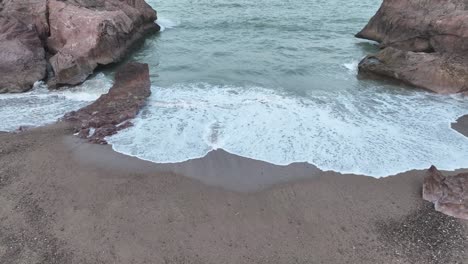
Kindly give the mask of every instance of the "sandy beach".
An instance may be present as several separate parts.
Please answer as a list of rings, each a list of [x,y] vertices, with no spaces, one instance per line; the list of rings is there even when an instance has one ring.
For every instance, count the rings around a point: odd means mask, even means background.
[[[276,0],[170,0],[0,0],[0,179],[0,264],[468,264],[468,45],[468,0],[451,0],[442,5],[440,0],[280,1]]]
[[[390,177],[379,179],[363,176],[323,172],[309,164],[294,164],[283,167],[235,156],[221,150],[215,151],[200,159],[177,164],[156,164],[115,153],[110,146],[92,145],[72,136],[71,128],[63,124],[34,129],[18,134],[0,133],[0,263],[260,263],[468,263],[468,222],[448,217],[433,210],[432,204],[422,201],[421,190],[424,171],[413,171]]]

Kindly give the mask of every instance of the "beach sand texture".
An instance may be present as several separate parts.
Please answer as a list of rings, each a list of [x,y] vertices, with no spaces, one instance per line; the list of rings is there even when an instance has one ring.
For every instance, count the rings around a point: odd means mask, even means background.
[[[468,222],[445,216],[433,210],[433,205],[420,199],[424,171],[413,171],[390,177],[379,179],[356,175],[343,175],[332,172],[323,172],[308,164],[294,164],[284,167],[238,157],[222,151],[213,152],[204,158],[179,164],[155,164],[116,153],[108,146],[91,145],[71,136],[71,129],[62,123],[17,134],[5,133],[0,135],[0,263],[262,263],[468,263]]]

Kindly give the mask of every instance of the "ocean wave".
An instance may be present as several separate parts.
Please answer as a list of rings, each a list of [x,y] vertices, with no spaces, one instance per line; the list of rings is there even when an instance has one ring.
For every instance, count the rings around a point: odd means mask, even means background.
[[[342,64],[343,67],[347,69],[350,73],[356,74],[358,69],[359,61],[360,60],[353,60],[353,61],[346,63]]]
[[[157,24],[161,27],[160,31],[162,32],[166,30],[166,29],[170,29],[175,27],[179,25],[179,23],[170,19],[164,18],[158,18],[156,21]]]
[[[202,83],[194,84],[180,84],[165,88],[153,86],[153,94],[148,103],[135,121],[135,126],[109,138],[115,150],[122,153],[155,162],[178,162],[204,156],[211,150],[220,148],[238,155],[282,165],[298,162],[309,162],[324,170],[332,170],[344,173],[364,174],[377,177],[386,176],[413,169],[424,169],[433,164],[443,169],[450,170],[468,166],[468,139],[450,129],[449,124],[459,116],[468,112],[468,107],[463,100],[455,96],[442,96],[421,92],[402,95],[373,91],[337,92],[333,97],[315,96],[299,97],[259,87],[214,86]]]

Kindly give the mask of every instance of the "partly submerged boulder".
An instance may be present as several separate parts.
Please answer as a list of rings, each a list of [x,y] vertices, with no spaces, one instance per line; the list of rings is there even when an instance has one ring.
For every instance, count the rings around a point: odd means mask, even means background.
[[[128,120],[133,119],[145,104],[146,98],[150,96],[151,92],[150,88],[151,86],[148,65],[139,63],[128,63],[120,68],[116,73],[114,84],[107,94],[103,95],[92,104],[77,111],[71,112],[65,115],[64,120],[75,123],[80,137],[87,138],[92,142],[102,144],[106,144],[105,137],[111,135],[124,128],[131,126],[131,124]]]
[[[429,53],[405,51],[389,47],[382,50],[375,55],[368,56],[361,61],[358,68],[360,74],[375,75],[386,77],[399,80],[411,85],[429,90],[434,92],[444,94],[468,92],[468,60],[463,56],[456,54],[451,54]]]
[[[63,1],[49,0],[48,5],[50,29],[50,36],[48,40],[48,50],[55,55],[49,59],[55,74],[55,84],[69,84],[74,85],[83,82],[93,71],[99,65],[105,65],[119,60],[135,42],[142,38],[146,33],[159,31],[159,27],[155,22],[157,13],[143,0],[67,0]]]
[[[442,173],[433,166],[428,170],[423,187],[423,199],[435,203],[435,210],[454,217],[468,220],[468,173],[464,173],[453,176],[443,176]]]
[[[384,50],[376,55],[366,57],[360,64],[360,73],[371,73],[399,80],[409,84],[439,93],[455,93],[466,92],[468,88],[467,74],[468,70],[468,0],[446,0],[442,2],[438,0],[384,0],[379,10],[364,28],[355,36],[362,38],[377,41]]]
[[[29,90],[35,82],[44,78],[46,74],[46,65],[45,52],[38,34],[36,30],[33,26],[25,24],[19,20],[13,17],[0,16],[0,93],[11,92],[23,92]]]

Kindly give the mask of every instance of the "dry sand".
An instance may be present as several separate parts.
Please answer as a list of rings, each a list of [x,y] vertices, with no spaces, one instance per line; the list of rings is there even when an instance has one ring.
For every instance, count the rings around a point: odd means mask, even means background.
[[[434,211],[432,205],[421,200],[422,171],[413,171],[382,179],[353,175],[343,175],[332,172],[323,172],[308,164],[295,164],[283,167],[235,156],[223,151],[212,152],[205,158],[178,164],[159,165],[114,153],[109,146],[90,145],[70,136],[72,130],[64,125],[54,125],[17,134],[0,134],[0,264],[29,263],[198,263],[202,264],[219,263],[357,263],[361,264],[372,263],[468,263],[468,222],[451,218]]]

